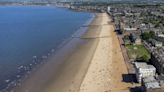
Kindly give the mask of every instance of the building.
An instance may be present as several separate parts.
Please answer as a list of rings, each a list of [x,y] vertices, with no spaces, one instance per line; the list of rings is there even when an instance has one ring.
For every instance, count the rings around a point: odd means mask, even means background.
[[[138,37],[137,37],[134,42],[135,45],[141,45],[141,39]]]
[[[141,29],[142,33],[148,32],[147,33],[151,32],[150,31],[150,30],[146,28],[143,28]]]
[[[122,33],[125,27],[125,24],[123,22],[119,22],[119,27],[120,33]]]
[[[158,37],[160,37],[164,38],[164,34],[160,33],[157,33]]]
[[[141,35],[141,29],[137,28],[125,28],[121,30],[120,30],[123,35],[129,35],[130,37],[130,33],[136,33],[137,35]]]
[[[164,37],[160,36],[154,36],[153,38],[160,41],[164,41]]]
[[[141,44],[141,40],[139,36],[135,33],[130,33],[130,37],[132,41],[132,43],[133,41],[135,45],[140,45]]]
[[[154,46],[157,47],[162,47],[162,42],[156,41],[157,40],[152,40],[152,44],[156,45]]]
[[[160,75],[159,74],[158,79],[160,84],[164,84],[164,76]]]
[[[164,74],[164,49],[160,48],[162,49],[156,50],[155,50],[151,53],[151,57],[150,61],[156,68],[158,73],[160,74]]]
[[[149,76],[145,78],[142,78],[141,87],[142,87],[142,91],[145,92],[163,92],[161,88],[160,84],[157,79],[154,78],[154,76]]]
[[[140,13],[134,13],[135,16],[138,17],[140,16]]]
[[[110,7],[108,5],[107,10],[108,14],[110,11]]]
[[[147,63],[143,62],[137,62],[135,63],[135,67],[136,77],[138,82],[141,82],[141,79],[144,78],[148,77],[149,76],[155,76],[156,72],[156,68],[152,65],[147,65]]]

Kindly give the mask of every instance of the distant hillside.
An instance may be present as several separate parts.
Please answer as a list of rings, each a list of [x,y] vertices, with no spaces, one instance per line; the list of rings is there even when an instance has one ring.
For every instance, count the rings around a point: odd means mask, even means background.
[[[61,1],[61,2],[78,2],[78,1],[87,1],[88,2],[88,1],[91,1],[91,2],[101,2],[101,1],[104,2],[104,1],[107,1],[108,2],[108,1],[133,1],[133,0],[0,0],[0,1]],[[134,0],[135,1],[135,0]],[[138,1],[138,0],[137,0]]]
[[[86,1],[89,2],[87,1],[94,2],[102,2],[107,1],[105,2],[112,1],[164,1],[164,0],[0,0],[1,1],[55,1],[68,2],[75,2],[82,1]]]

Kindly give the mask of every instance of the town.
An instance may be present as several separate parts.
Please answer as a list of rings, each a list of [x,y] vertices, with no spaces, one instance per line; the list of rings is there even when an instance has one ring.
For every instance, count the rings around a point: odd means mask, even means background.
[[[101,12],[105,12],[108,13],[113,21],[109,23],[115,26],[115,30],[117,34],[125,61],[129,74],[131,78],[131,82],[134,86],[140,90],[134,92],[163,92],[164,90],[164,37],[164,13],[163,15],[164,10],[164,6],[163,2],[159,3],[153,2],[144,2],[142,3],[132,3],[128,4],[124,3],[116,4],[117,3],[111,4],[112,3],[107,4],[103,3],[100,4],[96,3],[85,3],[67,4],[63,4],[59,3],[56,5],[60,6],[64,6],[70,9],[70,10],[79,11]]]
[[[16,3],[4,2],[0,4],[5,5],[37,5],[54,6],[58,7],[67,8],[70,10],[74,11],[87,12],[92,12],[107,13],[110,17],[112,21],[107,24],[112,25],[116,28],[115,29],[120,45],[122,54],[123,54],[125,62],[130,78],[131,81],[128,81],[134,85],[134,92],[164,92],[164,2],[156,2],[150,1],[152,2],[138,2],[140,3],[126,2],[119,3],[117,2],[110,3],[101,2],[103,3],[96,2],[92,3],[92,2],[54,2],[22,2]]]
[[[105,12],[110,15],[110,16],[113,21],[108,23],[115,26],[115,30],[117,34],[120,44],[126,65],[131,79],[131,83],[135,86],[134,91],[135,92],[163,92],[164,90],[164,36],[164,4],[163,2],[152,2],[130,3],[118,3],[120,4],[114,3],[93,3],[87,2],[89,3],[55,3],[55,6],[68,8],[69,9],[75,11],[96,12],[100,12],[104,13]]]
[[[119,37],[122,47],[124,58],[127,58],[126,63],[129,73],[129,74],[134,74],[135,74],[137,83],[138,82],[140,87],[143,92],[163,92],[164,84],[164,75],[163,77],[164,71],[164,62],[163,64],[164,58],[164,52],[163,54],[164,49],[163,47],[164,29],[163,31],[164,25],[163,27],[164,21],[163,12],[164,12],[163,8],[163,4],[155,3],[149,3],[151,4],[145,3],[147,4],[127,4],[113,5],[109,7],[108,7],[107,11],[112,17],[114,23],[116,27]],[[132,77],[133,82],[135,82],[134,76],[132,75],[131,75]]]

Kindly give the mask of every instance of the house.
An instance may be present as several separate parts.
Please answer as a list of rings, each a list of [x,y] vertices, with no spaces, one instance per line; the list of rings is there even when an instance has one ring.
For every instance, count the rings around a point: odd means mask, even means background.
[[[137,28],[123,28],[125,29],[121,30],[121,33],[124,35],[129,35],[130,37],[130,33],[135,33],[139,35],[141,35],[141,29]]]
[[[135,33],[130,33],[130,37],[132,41],[132,43],[133,41],[135,45],[140,45],[141,44],[141,40],[139,36]]]
[[[141,45],[141,39],[138,37],[137,37],[134,42],[135,45]]]
[[[149,34],[150,30],[146,28],[143,28],[141,29],[142,33],[148,32]]]
[[[152,42],[152,44],[156,45],[154,46],[157,47],[162,47],[162,42],[157,41],[153,39]]]
[[[159,29],[157,28],[150,28],[151,31],[152,29],[155,33],[155,34],[159,32]]]
[[[160,84],[164,84],[164,76],[160,75],[159,74],[158,79]]]
[[[164,37],[162,36],[154,36],[153,38],[160,41],[164,41]]]
[[[144,78],[148,77],[149,76],[155,76],[156,72],[156,68],[152,65],[147,65],[147,63],[143,62],[137,62],[135,63],[135,67],[136,77],[138,82],[141,82],[141,79]]]
[[[154,28],[156,26],[151,23],[148,23],[149,27],[150,28]]]
[[[161,33],[161,32],[157,32],[159,33],[156,33],[158,37],[163,37],[164,39],[164,34]]]
[[[151,53],[151,57],[150,61],[156,68],[158,73],[160,74],[164,74],[164,50],[162,48],[158,50],[153,49],[155,50]]]
[[[140,16],[140,13],[134,13],[135,16],[138,17]]]
[[[119,26],[120,32],[121,34],[124,29],[125,27],[125,24],[122,22],[119,22]]]
[[[145,25],[145,23],[140,24],[141,27],[144,27]]]

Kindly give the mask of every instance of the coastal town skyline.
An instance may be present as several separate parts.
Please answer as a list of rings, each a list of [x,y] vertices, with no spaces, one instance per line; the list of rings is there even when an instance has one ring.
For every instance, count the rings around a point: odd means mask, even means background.
[[[0,92],[164,92],[164,0],[148,0],[144,1],[132,0],[114,0],[110,1],[106,0],[97,0],[93,2],[90,0],[79,0],[75,2],[74,0],[64,0],[52,1],[48,0],[28,1],[17,0],[17,1],[4,0],[0,2],[0,36],[1,40],[0,45],[0,75]]]
[[[9,1],[35,1],[33,2],[37,1],[36,2],[40,1],[41,2],[45,1],[49,2],[53,1],[64,2],[82,2],[80,1],[87,2],[116,2],[114,1],[118,2],[117,1],[123,2],[121,1],[131,1],[138,2],[143,1],[141,2],[148,1],[152,1],[150,2],[157,1],[164,1],[164,0],[1,0],[1,2],[4,1],[2,2]]]

